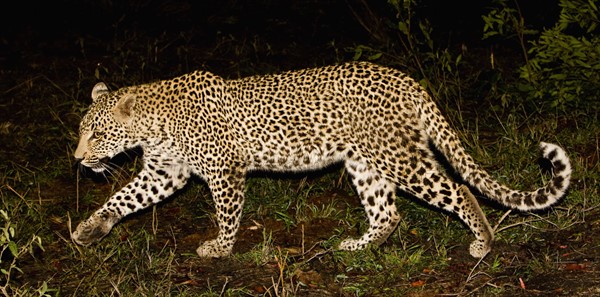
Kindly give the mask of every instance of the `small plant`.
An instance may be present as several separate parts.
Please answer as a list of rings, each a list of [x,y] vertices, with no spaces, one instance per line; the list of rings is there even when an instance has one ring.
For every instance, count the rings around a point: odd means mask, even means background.
[[[560,0],[559,5],[561,9],[558,19],[553,26],[540,32],[527,28],[524,19],[518,6],[518,1],[513,1],[516,8],[510,5],[508,0],[497,0],[495,8],[491,9],[489,13],[483,17],[484,23],[484,39],[499,36],[506,38],[512,38],[516,35],[522,50],[525,63],[517,70],[522,81],[516,85],[516,89],[527,97],[526,102],[540,109],[555,108],[562,110],[575,107],[584,109],[597,108],[600,91],[600,41],[598,35],[598,8],[595,0]],[[533,40],[527,43],[525,36],[531,36]]]
[[[2,275],[1,279],[0,292],[5,296],[14,296],[27,295],[33,293],[27,285],[20,287],[13,282],[14,273],[24,273],[18,266],[18,261],[23,258],[26,254],[33,254],[34,248],[37,247],[43,250],[42,241],[39,236],[33,235],[31,239],[24,243],[16,240],[16,229],[8,212],[4,210],[0,209],[0,220],[4,222],[0,229],[0,244],[1,248],[0,255],[0,271]],[[45,281],[35,291],[41,296],[50,296],[48,287]]]

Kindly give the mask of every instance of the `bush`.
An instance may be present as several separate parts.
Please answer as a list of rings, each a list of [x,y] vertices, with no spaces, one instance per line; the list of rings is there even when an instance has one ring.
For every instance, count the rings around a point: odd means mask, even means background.
[[[27,285],[23,286],[15,285],[13,281],[15,272],[24,273],[18,266],[18,261],[22,259],[26,254],[33,254],[34,246],[43,250],[41,238],[34,234],[31,239],[25,242],[15,239],[16,231],[15,224],[11,221],[11,216],[7,211],[0,209],[0,223],[4,223],[0,228],[0,294],[4,296],[25,296],[34,294],[34,291],[39,296],[49,296],[49,290],[45,281],[37,289],[32,289]]]
[[[522,47],[525,60],[525,64],[519,68],[519,75],[522,81],[517,84],[517,90],[523,93],[526,102],[537,107],[541,110],[548,109],[555,109],[562,110],[598,108],[600,93],[600,39],[597,35],[598,31],[598,9],[596,5],[597,0],[559,0],[561,9],[558,19],[554,25],[540,33],[525,27],[525,22],[518,8],[512,8],[507,0],[501,0],[496,2],[499,7],[494,8],[483,18],[485,23],[484,28],[484,38],[499,36],[506,38],[517,36]],[[531,42],[525,42],[525,35],[533,37]]]

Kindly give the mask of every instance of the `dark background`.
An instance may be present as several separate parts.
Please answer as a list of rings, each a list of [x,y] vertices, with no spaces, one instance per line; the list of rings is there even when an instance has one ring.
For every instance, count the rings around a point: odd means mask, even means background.
[[[142,45],[126,43],[128,38],[137,42],[145,39],[150,42],[157,37],[171,39],[169,46],[184,45],[190,51],[214,48],[220,36],[232,36],[242,43],[257,38],[271,46],[271,59],[280,59],[283,68],[290,68],[337,62],[315,55],[331,49],[332,45],[341,48],[358,44],[376,44],[382,42],[372,37],[358,22],[355,14],[365,13],[362,1],[318,1],[314,0],[296,1],[237,1],[233,0],[217,1],[142,1],[60,1],[18,1],[3,5],[0,21],[0,67],[3,71],[12,70],[26,70],[33,64],[43,64],[53,57],[82,58],[99,62],[102,57],[116,55],[120,51]],[[421,1],[416,12],[420,19],[428,19],[434,29],[433,37],[439,46],[456,49],[461,45],[472,47],[489,47],[499,40],[481,42],[483,24],[481,16],[486,13],[489,5],[488,1]],[[554,1],[523,1],[521,9],[530,26],[541,28],[554,21],[558,12]],[[393,27],[395,20],[394,11],[386,1],[371,1],[370,7],[386,26]],[[209,59],[200,59],[183,72],[196,69]],[[163,55],[161,63],[174,64],[179,61],[169,61],[169,55]],[[349,54],[340,58],[346,61],[353,55]],[[393,31],[389,40],[394,43]]]

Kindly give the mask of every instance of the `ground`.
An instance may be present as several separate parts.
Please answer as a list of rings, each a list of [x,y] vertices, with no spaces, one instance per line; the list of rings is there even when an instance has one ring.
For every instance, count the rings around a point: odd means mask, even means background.
[[[193,25],[183,16],[179,23],[173,21],[186,7],[159,8],[169,15],[132,21],[131,14],[84,14],[97,24],[67,25],[63,13],[40,16],[60,20],[36,26],[24,22],[0,39],[0,262],[0,293],[5,295],[116,296],[472,296],[600,296],[600,158],[598,110],[546,113],[529,112],[525,107],[499,105],[501,95],[491,78],[516,66],[511,47],[495,48],[496,70],[488,65],[489,49],[477,42],[464,54],[462,72],[460,97],[439,95],[440,107],[458,131],[468,150],[492,175],[515,188],[532,189],[549,178],[536,164],[538,141],[558,142],[567,150],[574,168],[572,184],[566,199],[550,209],[530,214],[507,211],[479,196],[490,223],[497,228],[493,251],[479,262],[467,253],[472,236],[459,220],[421,204],[407,196],[397,201],[402,218],[397,231],[378,249],[355,252],[336,252],[331,248],[348,236],[358,236],[366,227],[364,212],[341,166],[334,166],[323,171],[292,175],[256,173],[249,177],[246,191],[248,200],[234,255],[225,259],[199,259],[194,252],[199,243],[217,235],[210,196],[204,181],[197,179],[165,203],[125,219],[103,241],[89,247],[76,246],[69,237],[71,230],[137,173],[140,151],[129,152],[113,160],[121,167],[111,176],[83,176],[75,169],[72,154],[77,144],[77,126],[90,101],[91,87],[100,80],[114,88],[167,78],[197,69],[209,70],[228,78],[367,58],[421,75],[390,57],[392,48],[384,55],[365,55],[369,34],[354,22],[350,10],[340,14],[338,22],[325,21],[341,4],[325,1],[318,5],[300,1],[277,17],[262,16],[264,7],[226,9],[215,5],[209,13],[195,7],[204,23]],[[141,3],[140,13],[151,14]],[[102,17],[112,18],[102,27]]]

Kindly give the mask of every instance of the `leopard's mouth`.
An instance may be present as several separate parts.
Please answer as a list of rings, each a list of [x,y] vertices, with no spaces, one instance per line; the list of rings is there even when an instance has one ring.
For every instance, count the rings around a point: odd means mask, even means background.
[[[102,158],[97,158],[83,159],[77,160],[77,161],[75,165],[78,166],[81,171],[85,168],[90,168],[93,172],[97,173],[101,173],[106,171],[110,169],[110,165],[109,164],[110,158],[108,157],[100,157]]]

